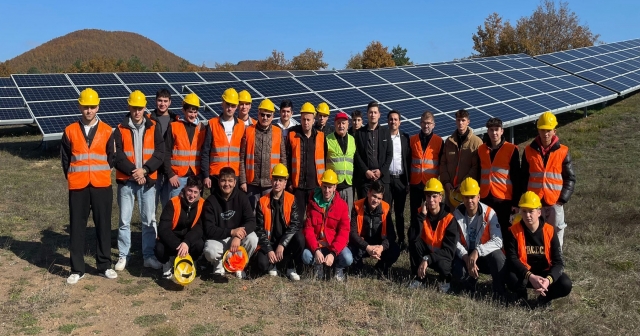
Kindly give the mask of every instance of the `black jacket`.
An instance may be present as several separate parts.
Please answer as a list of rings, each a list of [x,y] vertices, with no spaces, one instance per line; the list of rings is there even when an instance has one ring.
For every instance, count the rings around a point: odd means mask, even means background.
[[[510,161],[509,176],[512,186],[512,193],[511,206],[517,207],[522,193],[521,189],[520,156],[519,148],[516,146],[512,154]],[[492,163],[497,153],[501,148],[505,142],[504,135],[496,149],[491,149],[491,140],[486,132],[483,137],[483,141],[488,147],[490,151],[490,158]],[[489,195],[482,200],[488,199],[496,201],[502,201],[496,198],[489,191]],[[480,157],[480,164],[478,167],[478,176],[481,176],[482,162],[482,158]]]
[[[570,199],[573,193],[576,180],[575,172],[573,171],[572,160],[569,150],[562,164],[562,171],[563,185],[558,202],[567,203]],[[530,167],[525,154],[522,155],[521,170],[521,191],[524,192],[528,190],[527,188],[530,174],[529,170]],[[559,149],[560,149],[560,142],[556,142],[547,153],[547,155],[543,157],[543,161],[546,166],[550,153]],[[535,139],[529,146],[541,154],[540,147]],[[548,206],[553,204],[544,204]]]
[[[356,146],[356,152],[354,166],[354,185],[361,185],[367,182],[365,172],[371,168],[367,166],[367,141],[369,133],[369,125],[365,125],[357,131],[356,131],[354,135]],[[378,143],[378,156],[377,158],[379,165],[378,169],[380,169],[382,182],[387,184],[390,182],[389,169],[393,156],[393,148],[390,135],[390,132],[387,126],[381,126],[377,126],[379,132]]]
[[[281,237],[276,237],[272,234],[271,239],[267,239],[267,233],[265,229],[264,218],[264,214],[259,202],[256,207],[256,231],[259,241],[260,248],[263,249],[267,253],[273,250],[272,245],[277,244],[286,248],[295,234],[301,230],[301,223],[299,217],[297,202],[294,200],[292,207],[290,210],[290,220],[288,228],[285,224],[284,209],[280,209],[281,216],[278,219],[272,218],[272,231],[276,221],[282,224],[285,229]],[[271,211],[272,215],[274,207],[273,202],[270,202]],[[284,202],[279,202],[281,207],[284,207]],[[284,195],[280,197],[283,199]]]
[[[147,114],[147,118],[148,116],[149,118],[157,123],[159,123],[158,114],[158,110],[156,109],[155,108],[152,112]],[[179,115],[175,113],[170,110],[168,110],[169,120],[170,118],[169,124],[174,121],[176,121],[180,120],[180,115]],[[162,132],[163,134],[163,138],[166,134],[167,129],[163,129]]]
[[[351,214],[349,240],[349,245],[365,250],[368,245],[382,245],[384,251],[389,248],[390,242],[394,242],[396,238],[395,228],[394,227],[391,216],[391,209],[387,215],[387,222],[386,229],[387,237],[382,240],[382,206],[380,205],[374,209],[371,209],[367,201],[365,201],[365,205],[361,236],[358,233],[357,218],[358,214],[355,208],[352,209]]]
[[[172,231],[174,211],[173,202],[167,202],[162,212],[158,228],[158,237],[169,249],[174,250],[183,242],[187,244],[190,249],[197,241],[202,241],[203,236],[202,221],[202,213],[197,220],[196,224],[192,227],[193,222],[196,218],[197,210],[197,201],[192,204],[188,204],[185,198],[181,198],[181,208],[178,223]]]
[[[313,128],[318,131],[325,133],[325,136],[330,134],[334,132],[335,130],[336,129],[332,126],[330,126],[328,122],[326,123],[324,127],[320,127],[318,123],[314,123]]]
[[[71,161],[71,143],[65,133],[63,133],[60,149],[61,163],[62,168],[66,179]],[[107,154],[107,162],[112,169],[114,165],[115,155],[115,148],[113,138],[113,134],[112,132],[107,144],[106,152]],[[84,126],[81,121],[76,122],[79,123],[83,134],[88,145],[90,147],[95,135],[97,128],[97,123],[91,128],[88,135],[84,133]]]
[[[149,174],[158,170],[162,165],[164,161],[164,156],[165,150],[164,145],[164,141],[160,127],[155,127],[154,140],[154,152],[151,158],[144,163],[143,166]],[[116,169],[127,175],[131,175],[132,171],[136,169],[136,165],[128,159],[124,152],[121,132],[119,128],[116,127],[113,134],[115,142],[116,154],[115,162],[114,164]],[[145,130],[143,134],[143,139],[148,129],[153,126],[154,122],[145,116],[144,119],[144,126]],[[146,175],[146,181],[145,185],[148,187],[155,185],[155,180]],[[130,116],[128,114],[120,124],[127,128],[129,127]],[[124,184],[125,182],[117,180],[117,183]],[[128,129],[129,133],[134,131]],[[133,134],[131,136],[133,139]]]
[[[436,251],[431,251],[423,257],[423,259],[428,257],[430,265],[441,259],[453,261],[459,237],[458,225],[454,217],[452,218],[448,226],[447,226],[440,250]],[[429,213],[427,213],[428,218],[434,232],[436,230],[438,222],[442,219],[449,213],[445,208],[444,204],[440,203],[440,211],[437,215],[433,216]],[[427,217],[420,212],[422,211],[416,210],[419,211],[417,217],[421,232],[423,223]],[[415,239],[422,239],[420,233]]]
[[[255,217],[250,203],[246,194],[234,188],[228,200],[225,200],[218,191],[208,197],[204,206],[203,213],[203,228],[205,240],[222,240],[231,236],[231,230],[240,227],[244,227],[246,231],[247,235],[255,231],[256,227]]]

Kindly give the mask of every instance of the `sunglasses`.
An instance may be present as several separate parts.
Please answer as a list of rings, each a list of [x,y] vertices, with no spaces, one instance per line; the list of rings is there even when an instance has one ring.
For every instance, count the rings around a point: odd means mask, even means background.
[[[274,114],[260,113],[259,112],[259,116],[262,117],[267,118],[271,118],[273,115]]]

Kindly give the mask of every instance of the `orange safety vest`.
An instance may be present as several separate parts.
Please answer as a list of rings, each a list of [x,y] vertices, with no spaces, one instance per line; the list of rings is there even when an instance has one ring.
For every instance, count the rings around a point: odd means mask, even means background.
[[[491,237],[490,233],[490,229],[489,216],[491,211],[492,211],[491,207],[487,206],[487,207],[484,218],[485,226],[485,228],[481,237],[480,244],[484,244],[489,241]],[[468,248],[468,246],[466,240],[464,236],[464,233],[460,227],[461,226],[458,226],[461,244],[466,248]]]
[[[531,267],[527,262],[527,255],[525,238],[524,233],[524,225],[519,221],[512,225],[509,229],[512,233],[517,243],[517,252],[519,259],[524,266],[530,271]],[[544,252],[549,266],[547,270],[551,268],[551,241],[553,237],[554,232],[554,228],[552,225],[545,223],[543,226],[543,234]]]
[[[77,190],[82,189],[90,185],[94,187],[106,187],[111,186],[111,169],[108,163],[107,149],[107,145],[112,133],[112,128],[102,121],[98,121],[97,129],[90,147],[87,144],[82,127],[79,122],[75,122],[65,128],[65,134],[69,140],[71,148],[71,152],[70,165],[67,173],[68,187],[69,190]]]
[[[181,210],[181,196],[179,195],[172,198],[171,200],[174,210],[173,218],[172,223],[172,231],[176,228],[179,221]],[[201,214],[205,201],[201,196],[198,201],[197,208],[197,212],[191,227],[192,228],[195,226]]]
[[[271,238],[272,220],[272,214],[270,205],[271,195],[270,193],[266,195],[261,197],[259,201],[260,206],[264,216],[264,225],[268,240],[272,239]],[[286,228],[290,225],[291,211],[295,198],[294,195],[288,192],[284,191],[283,194],[283,199],[284,203],[283,205],[285,224]]]
[[[434,252],[440,249],[445,235],[446,229],[452,220],[454,220],[454,216],[449,212],[445,217],[438,222],[435,232],[432,228],[431,224],[427,217],[423,222],[423,228],[421,234],[422,239],[433,252]]]
[[[147,162],[152,157],[155,150],[155,131],[156,123],[152,121],[152,126],[145,131],[143,142],[143,164]],[[136,162],[132,135],[131,134],[131,130],[119,124],[118,128],[121,134],[124,153],[130,161],[135,164]],[[116,169],[116,179],[123,181],[129,180],[130,175],[124,173]],[[157,170],[148,174],[148,177],[152,179],[157,179]]]
[[[176,175],[183,177],[187,174],[190,168],[196,176],[200,174],[200,151],[204,142],[205,130],[199,123],[197,126],[191,143],[189,142],[189,138],[184,123],[180,121],[176,121],[171,123],[172,136],[173,140],[173,146],[171,156],[171,168]]]
[[[246,135],[245,133],[246,140],[245,161],[246,179],[247,183],[251,183],[255,177],[255,139],[256,125],[254,124],[246,128]],[[270,166],[269,172],[280,162],[281,155],[280,151],[282,138],[281,129],[270,124],[272,134]]]
[[[364,218],[365,204],[366,198],[364,198],[354,202],[354,207],[357,212],[357,229],[358,235],[362,237],[362,230]],[[381,233],[382,235],[382,239],[386,239],[387,235],[387,217],[390,209],[390,205],[385,201],[381,201],[382,213],[382,229]]]
[[[421,182],[425,184],[430,178],[438,178],[439,174],[439,157],[442,145],[442,138],[435,134],[433,134],[429,142],[425,151],[422,150],[419,134],[416,134],[410,138],[410,144],[412,159],[411,163],[410,184],[420,184]]]
[[[549,153],[549,157],[545,167],[542,156],[530,146],[525,147],[525,155],[526,159],[529,164],[529,177],[527,189],[536,193],[547,204],[553,205],[558,201],[563,187],[562,168],[562,164],[568,153],[568,147],[561,145],[559,149]]]
[[[510,178],[510,163],[512,155],[517,146],[505,141],[496,154],[492,163],[490,155],[490,149],[484,142],[478,149],[481,166],[480,194],[482,198],[488,197],[490,191],[495,198],[506,200],[512,200],[513,188]]]
[[[294,188],[298,188],[300,177],[302,155],[301,157],[300,139],[296,137],[296,131],[289,131],[289,139],[291,148],[292,162],[292,184]],[[318,185],[321,185],[322,174],[323,174],[325,170],[324,149],[324,133],[320,132],[317,132],[315,143],[315,165],[317,173],[317,179]],[[300,135],[304,137],[304,134]]]
[[[231,141],[229,142],[226,135],[225,130],[220,120],[220,117],[216,117],[209,120],[209,126],[211,131],[212,137],[210,156],[210,175],[218,175],[221,169],[225,167],[232,167],[237,175],[239,175],[240,159],[240,149],[242,137],[244,136],[245,128],[244,122],[237,119],[234,127],[232,133]]]

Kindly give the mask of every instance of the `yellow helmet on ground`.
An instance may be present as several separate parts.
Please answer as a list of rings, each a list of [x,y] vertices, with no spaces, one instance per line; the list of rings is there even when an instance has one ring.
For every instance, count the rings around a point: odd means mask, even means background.
[[[458,189],[455,189],[449,193],[449,201],[454,208],[455,208],[461,204],[462,204],[463,200],[462,195]]]
[[[196,275],[196,271],[194,263],[190,255],[186,255],[185,257],[176,257],[174,263],[174,278],[175,282],[181,285],[185,286],[191,283],[195,279]]]
[[[424,190],[426,192],[430,192],[441,193],[445,192],[442,184],[439,180],[435,178],[430,178],[425,185]]]
[[[130,95],[127,101],[129,106],[138,107],[146,107],[147,102],[146,99],[145,95],[140,91],[138,90],[134,90]]]
[[[316,112],[327,116],[330,114],[330,109],[327,103],[323,102],[322,102],[320,103],[319,103],[316,109]]]
[[[302,106],[300,112],[301,113],[310,113],[315,115],[316,111],[314,105],[309,102],[305,102]]]
[[[518,206],[522,208],[537,209],[542,207],[541,201],[538,195],[535,193],[531,191],[527,191],[520,198]]]
[[[241,102],[252,103],[252,98],[250,94],[247,90],[243,90],[238,93],[238,101]]]
[[[288,178],[289,174],[288,175],[288,170],[286,166],[280,163],[277,163],[272,170],[271,176],[274,177],[279,177]]]
[[[238,95],[237,91],[233,88],[228,88],[223,92],[222,97],[223,101],[227,103],[237,105],[239,102]]]
[[[260,104],[258,108],[261,109],[272,112],[275,112],[275,106],[273,102],[269,99],[264,99]]]
[[[552,130],[556,128],[558,124],[556,116],[553,113],[549,112],[544,112],[539,118],[537,121],[537,128],[540,129],[548,130]]]
[[[79,97],[78,100],[79,104],[85,106],[98,106],[100,101],[98,93],[93,89],[91,88],[86,88],[81,92]]]
[[[243,246],[239,246],[236,252],[232,254],[228,249],[225,253],[222,260],[224,268],[229,272],[235,272],[244,270],[248,262],[249,258],[248,254]]]
[[[464,179],[460,186],[460,192],[462,196],[475,196],[480,194],[480,187],[477,181],[470,177],[466,177],[468,178]]]
[[[322,175],[321,182],[331,184],[338,184],[338,178],[336,173],[331,169],[327,169]]]
[[[194,93],[190,93],[186,95],[183,101],[183,106],[186,104],[198,107],[199,109],[200,105],[200,101],[198,96]]]

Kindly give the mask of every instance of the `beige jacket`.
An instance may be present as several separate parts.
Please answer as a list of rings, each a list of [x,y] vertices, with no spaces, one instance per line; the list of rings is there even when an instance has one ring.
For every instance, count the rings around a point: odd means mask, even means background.
[[[470,177],[478,180],[479,176],[479,159],[477,151],[482,142],[481,138],[473,134],[473,130],[469,128],[469,133],[459,150],[456,134],[457,128],[454,132],[445,142],[442,156],[440,164],[440,179],[443,185],[450,182],[456,189],[465,178]],[[457,174],[457,179],[455,178]]]

